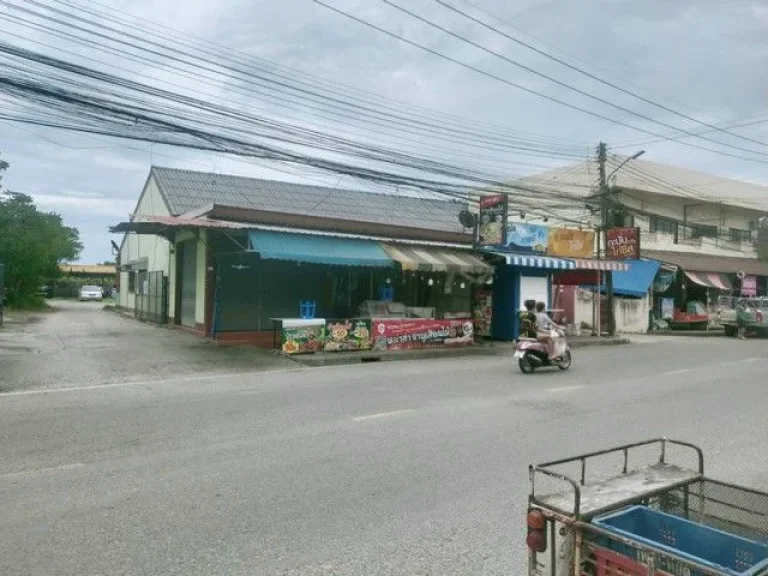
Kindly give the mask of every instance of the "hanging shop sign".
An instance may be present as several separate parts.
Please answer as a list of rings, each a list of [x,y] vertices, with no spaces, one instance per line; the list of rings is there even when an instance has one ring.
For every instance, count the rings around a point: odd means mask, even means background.
[[[543,254],[547,252],[550,229],[545,226],[534,224],[513,222],[507,225],[507,246],[511,249],[515,251],[527,253],[538,253]]]
[[[665,320],[673,319],[674,315],[674,298],[662,298],[660,301],[660,306],[661,318]]]
[[[746,296],[753,297],[757,295],[757,276],[748,275],[741,278],[741,295]]]
[[[583,230],[564,228],[554,228],[549,231],[547,250],[547,254],[553,256],[576,258],[592,258],[594,255],[595,237],[595,232],[590,230]]]
[[[374,348],[378,350],[411,349],[450,346],[462,346],[471,345],[474,341],[474,328],[473,323],[470,319],[443,320],[421,319],[386,319],[378,320],[374,319],[372,324],[374,343]]]
[[[326,331],[323,351],[330,352],[364,350],[370,350],[372,346],[371,323],[371,319],[341,319],[337,320],[328,320],[326,326]]]
[[[477,288],[473,294],[473,310],[474,334],[480,337],[491,337],[492,308],[492,290],[481,288]]]
[[[613,228],[606,230],[606,259],[618,260],[621,259],[640,259],[640,229],[635,227],[628,228]]]
[[[498,195],[484,196],[480,201],[479,230],[478,244],[488,246],[496,246],[505,244],[505,225],[507,217],[507,197],[503,194],[496,194]]]

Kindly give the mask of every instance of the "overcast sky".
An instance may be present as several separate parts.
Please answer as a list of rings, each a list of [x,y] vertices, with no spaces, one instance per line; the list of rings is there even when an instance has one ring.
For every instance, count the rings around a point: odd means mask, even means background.
[[[647,143],[645,134],[579,113],[443,60],[357,24],[308,0],[130,1],[98,0],[119,10],[247,54],[329,79],[338,86],[348,86],[481,123],[552,139],[587,156],[600,139],[609,143],[614,152],[631,153],[643,147],[647,159],[737,178],[768,183],[768,164],[745,161],[695,149],[674,142]],[[768,116],[768,6],[763,2],[731,0],[590,0],[583,2],[559,0],[470,0],[473,4],[501,19],[490,22],[516,36],[634,92],[709,123],[722,124]],[[0,154],[12,165],[4,182],[9,188],[35,196],[41,208],[60,212],[69,224],[79,227],[85,246],[81,261],[91,263],[112,258],[107,227],[129,217],[152,164],[337,185],[339,177],[283,166],[276,172],[264,164],[215,155],[0,122]],[[667,135],[672,131],[591,101],[417,22],[377,0],[323,0],[329,3],[493,74],[628,123]],[[510,58],[617,104],[686,130],[702,130],[701,126],[595,83],[460,17],[431,0],[408,0],[406,7]],[[367,130],[346,126],[346,134],[467,166],[474,162],[509,178],[569,163],[569,159],[525,156],[511,150],[490,153],[470,146],[411,139],[406,142],[371,125]],[[174,80],[189,91],[200,90],[216,100],[328,129],[329,123],[302,109],[292,114],[290,107],[211,85],[200,87],[190,78]],[[42,37],[16,24],[2,23],[0,40],[53,54],[58,42],[47,38],[48,48],[33,43]],[[149,78],[158,83],[169,81],[171,74],[127,64],[133,78]],[[741,135],[768,142],[768,121],[737,129]],[[715,132],[707,136],[746,148],[762,147]],[[453,5],[488,20],[464,0],[448,0]],[[121,64],[116,57],[99,57],[104,64]],[[715,144],[688,139],[703,147],[719,147]],[[342,185],[357,186],[349,179]]]

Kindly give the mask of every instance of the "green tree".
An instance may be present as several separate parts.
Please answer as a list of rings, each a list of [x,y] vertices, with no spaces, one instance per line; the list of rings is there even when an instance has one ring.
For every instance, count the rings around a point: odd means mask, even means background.
[[[38,299],[38,288],[46,281],[60,276],[59,263],[76,260],[83,247],[76,228],[66,226],[59,214],[40,212],[29,195],[0,190],[0,262],[5,263],[7,297],[9,305],[24,306],[32,304]],[[7,163],[0,161],[0,176],[7,167]]]

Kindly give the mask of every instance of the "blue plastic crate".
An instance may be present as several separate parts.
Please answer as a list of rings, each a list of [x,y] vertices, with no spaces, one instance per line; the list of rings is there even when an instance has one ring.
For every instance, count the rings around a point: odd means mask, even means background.
[[[623,510],[595,518],[592,522],[603,529],[645,545],[663,553],[672,553],[683,559],[691,560],[729,576],[756,576],[768,569],[768,545],[756,542],[672,515],[653,510],[643,506],[634,506]],[[599,545],[629,557],[640,560],[637,549],[607,538],[598,538]],[[673,574],[682,576],[689,573],[677,563],[668,561],[655,567]],[[702,572],[690,571],[690,576],[705,576]]]

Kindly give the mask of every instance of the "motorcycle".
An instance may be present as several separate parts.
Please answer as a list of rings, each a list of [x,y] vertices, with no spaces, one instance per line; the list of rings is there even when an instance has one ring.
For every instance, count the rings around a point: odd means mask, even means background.
[[[550,359],[547,348],[545,343],[533,338],[520,338],[516,345],[514,358],[517,362],[520,369],[524,374],[532,374],[537,368],[546,367],[556,367],[564,371],[569,369],[571,364],[571,352],[564,334],[562,330],[554,330],[550,333],[555,342],[557,351],[557,355],[554,359]]]

